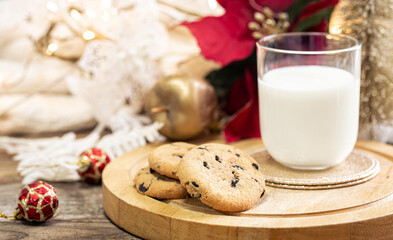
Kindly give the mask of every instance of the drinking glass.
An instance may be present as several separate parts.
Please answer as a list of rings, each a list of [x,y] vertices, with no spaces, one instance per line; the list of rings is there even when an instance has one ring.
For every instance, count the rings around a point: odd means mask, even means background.
[[[270,155],[278,162],[289,167],[299,169],[324,169],[335,165],[346,159],[353,149],[357,138],[359,111],[361,48],[360,42],[352,37],[325,33],[284,33],[265,37],[257,42],[258,86],[261,134],[265,146]]]

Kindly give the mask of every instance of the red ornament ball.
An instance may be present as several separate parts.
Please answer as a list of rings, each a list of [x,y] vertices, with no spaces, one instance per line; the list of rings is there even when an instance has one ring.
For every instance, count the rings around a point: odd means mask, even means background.
[[[82,179],[84,181],[88,183],[95,184],[100,183],[101,179],[102,173],[107,164],[111,161],[108,155],[102,150],[98,148],[91,148],[80,154],[78,163],[80,167],[79,166],[78,172]]]
[[[23,187],[19,195],[17,203],[19,204],[15,211],[15,218],[20,219],[24,218],[28,221],[44,222],[53,216],[57,209],[59,202],[56,191],[53,186],[43,181],[37,181]]]

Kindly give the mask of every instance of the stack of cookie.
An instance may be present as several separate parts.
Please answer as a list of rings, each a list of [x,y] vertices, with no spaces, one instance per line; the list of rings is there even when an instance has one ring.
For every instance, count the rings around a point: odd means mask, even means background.
[[[168,199],[185,198],[189,196],[185,188],[180,183],[177,173],[178,165],[180,161],[188,151],[197,146],[182,142],[176,142],[172,143],[166,144],[155,149],[149,156],[149,162],[150,168],[143,168],[136,174],[135,182],[138,192],[155,198],[164,199]]]
[[[228,145],[210,143],[197,146],[187,143],[177,142],[163,145],[159,147],[152,152],[149,157],[149,162],[150,168],[141,169],[138,173],[135,180],[137,190],[141,193],[149,196],[162,199],[179,198],[185,198],[189,194],[193,197],[198,198],[207,205],[217,210],[234,212],[247,210],[254,206],[265,190],[265,182],[264,177],[257,162],[250,156],[241,150]]]

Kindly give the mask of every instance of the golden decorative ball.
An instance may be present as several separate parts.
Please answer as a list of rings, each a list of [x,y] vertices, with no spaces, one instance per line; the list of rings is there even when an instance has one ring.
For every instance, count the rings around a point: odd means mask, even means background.
[[[214,112],[217,107],[217,98],[213,87],[207,81],[190,77],[184,74],[176,74],[162,78],[157,82],[148,95],[145,105],[145,111],[150,116],[153,121],[162,122],[164,125],[159,132],[163,135],[172,140],[185,140],[195,137],[201,133],[212,120]]]

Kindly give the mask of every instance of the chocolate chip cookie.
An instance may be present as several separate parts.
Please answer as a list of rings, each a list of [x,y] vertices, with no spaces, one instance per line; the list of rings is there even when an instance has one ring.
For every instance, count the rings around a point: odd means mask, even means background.
[[[187,190],[192,197],[199,197],[202,202],[211,207],[218,210],[234,212],[247,210],[254,206],[264,192],[265,188],[265,182],[264,177],[257,162],[250,156],[241,150],[228,145],[210,143],[201,145],[191,150],[185,154],[178,167],[178,176],[182,184]]]
[[[197,145],[190,144],[183,142],[175,142],[173,143],[166,144],[157,148],[150,154],[148,158],[150,167],[157,172],[161,174],[171,178],[178,179],[177,174],[177,168],[180,161],[183,157],[188,151],[193,148]]]
[[[135,178],[135,186],[138,192],[145,195],[160,199],[168,199],[185,198],[189,195],[186,190],[180,183],[178,180],[172,179],[161,175],[147,167],[141,169],[137,174]]]

